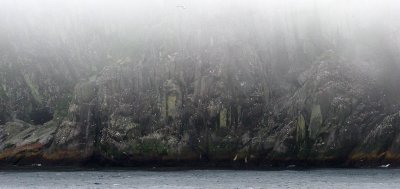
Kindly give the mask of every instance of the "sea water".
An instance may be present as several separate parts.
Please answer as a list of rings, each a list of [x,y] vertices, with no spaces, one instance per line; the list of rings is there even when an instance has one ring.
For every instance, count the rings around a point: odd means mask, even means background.
[[[28,170],[6,170],[0,171],[0,188],[60,188],[64,189],[69,188],[130,188],[159,189],[182,188],[192,189],[197,188],[219,188],[217,189],[236,188],[252,189],[261,188],[359,188],[363,189],[372,188],[400,188],[400,169],[320,169],[318,170],[279,170],[273,171],[211,170],[152,171],[126,170],[53,170],[49,171],[43,170],[36,171]]]

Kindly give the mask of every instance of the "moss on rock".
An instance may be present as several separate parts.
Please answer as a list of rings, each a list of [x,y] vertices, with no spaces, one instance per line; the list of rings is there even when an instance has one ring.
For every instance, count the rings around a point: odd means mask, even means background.
[[[219,114],[219,126],[223,128],[227,127],[228,116],[227,112],[228,112],[226,108],[224,107],[223,107]]]
[[[316,139],[320,131],[320,129],[322,125],[323,117],[322,117],[320,105],[316,104],[318,105],[313,105],[311,110],[310,123],[309,128],[308,126],[309,132],[309,137],[312,139]]]

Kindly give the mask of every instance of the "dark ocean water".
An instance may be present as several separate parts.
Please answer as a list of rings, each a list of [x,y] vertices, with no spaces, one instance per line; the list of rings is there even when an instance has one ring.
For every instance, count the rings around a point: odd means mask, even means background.
[[[228,188],[243,188],[247,189],[258,188],[359,188],[363,189],[372,188],[400,188],[400,169],[322,169],[318,170],[304,170],[300,171],[292,170],[268,171],[219,170],[196,170],[174,171],[149,171],[127,170],[87,170],[47,171],[43,170],[39,171],[28,171],[24,170],[14,171],[0,171],[0,188],[108,188],[135,188],[156,189],[163,188],[167,189],[172,188],[219,188],[223,189]]]

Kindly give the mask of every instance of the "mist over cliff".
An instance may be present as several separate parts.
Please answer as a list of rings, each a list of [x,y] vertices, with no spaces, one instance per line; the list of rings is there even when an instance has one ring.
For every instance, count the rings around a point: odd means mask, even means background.
[[[126,165],[150,164],[213,163],[268,165],[293,163],[357,165],[399,161],[400,153],[400,26],[400,3],[394,0],[321,0],[250,0],[246,1],[232,0],[152,0],[148,1],[102,0],[67,1],[55,0],[0,1],[0,162],[20,164],[36,162],[49,163],[82,163],[93,162]]]

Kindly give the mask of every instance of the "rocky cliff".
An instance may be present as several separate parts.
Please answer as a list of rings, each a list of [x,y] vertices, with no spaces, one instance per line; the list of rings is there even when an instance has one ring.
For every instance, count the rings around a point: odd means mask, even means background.
[[[37,36],[52,28],[36,29],[37,23],[23,22],[18,25],[3,21],[8,38],[2,38],[0,69],[0,162],[7,164],[53,164],[168,165],[250,165],[263,166],[296,164],[317,165],[372,165],[386,163],[398,163],[400,159],[400,91],[398,87],[400,79],[398,42],[383,29],[378,31],[375,25],[365,28],[350,27],[354,33],[339,32],[332,36],[332,22],[327,23],[315,18],[326,18],[312,12],[303,17],[288,19],[292,28],[261,15],[256,18],[244,12],[245,17],[232,19],[229,13],[195,20],[191,14],[175,15],[174,19],[160,19],[158,23],[147,23],[146,27],[139,27],[135,21],[131,26],[94,24],[89,26],[79,25],[84,29],[65,21],[61,27],[53,27],[54,32]],[[31,33],[20,32],[21,27],[31,29]]]

